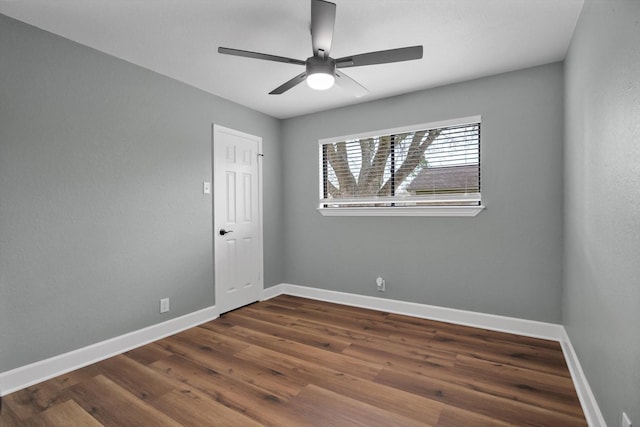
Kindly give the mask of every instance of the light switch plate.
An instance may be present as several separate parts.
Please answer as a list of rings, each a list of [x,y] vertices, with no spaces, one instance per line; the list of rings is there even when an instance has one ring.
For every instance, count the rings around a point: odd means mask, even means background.
[[[204,182],[203,183],[203,193],[206,194],[211,194],[211,183],[206,181]]]

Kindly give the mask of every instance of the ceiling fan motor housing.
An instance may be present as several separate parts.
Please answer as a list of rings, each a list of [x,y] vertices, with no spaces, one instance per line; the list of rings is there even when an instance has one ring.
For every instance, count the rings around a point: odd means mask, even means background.
[[[335,67],[336,61],[332,58],[328,57],[322,58],[315,56],[313,56],[306,59],[306,74],[309,75],[321,73],[322,74],[327,74],[335,77]]]

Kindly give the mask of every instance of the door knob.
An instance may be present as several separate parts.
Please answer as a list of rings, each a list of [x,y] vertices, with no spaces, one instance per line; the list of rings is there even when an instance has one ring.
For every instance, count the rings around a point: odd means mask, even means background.
[[[220,235],[223,236],[229,233],[231,233],[234,231],[230,230],[220,229],[219,232]]]

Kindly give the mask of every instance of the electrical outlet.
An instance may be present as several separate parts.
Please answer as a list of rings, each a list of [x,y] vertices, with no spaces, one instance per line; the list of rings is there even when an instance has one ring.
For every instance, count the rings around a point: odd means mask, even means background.
[[[385,281],[382,277],[378,277],[376,280],[376,284],[377,288],[378,291],[383,292],[385,291],[385,285],[386,285]]]
[[[631,422],[626,413],[623,412],[622,415],[622,427],[632,427],[632,426]]]
[[[165,298],[160,300],[160,313],[162,313],[169,312],[170,308],[170,300],[169,298]]]

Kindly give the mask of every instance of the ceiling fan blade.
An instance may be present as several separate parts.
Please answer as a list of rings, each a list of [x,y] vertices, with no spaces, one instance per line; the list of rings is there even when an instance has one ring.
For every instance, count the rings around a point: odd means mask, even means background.
[[[336,70],[335,73],[336,78],[336,82],[338,85],[354,94],[358,98],[368,94],[368,90],[363,86],[353,79],[340,71]]]
[[[306,71],[305,71],[283,84],[277,88],[268,93],[271,95],[278,95],[283,93],[294,87],[305,80],[306,76]]]
[[[379,51],[378,51],[344,57],[342,58],[336,59],[336,68],[344,68],[368,65],[382,64],[389,63],[420,59],[423,57],[423,47],[420,45],[416,46]]]
[[[279,62],[294,64],[299,65],[306,65],[305,61],[290,58],[267,54],[249,51],[242,50],[223,47],[218,47],[218,53],[236,56],[245,57],[263,60]]]
[[[336,4],[322,0],[311,0],[311,30],[312,44],[314,56],[328,57],[330,52],[334,30],[336,11]]]

